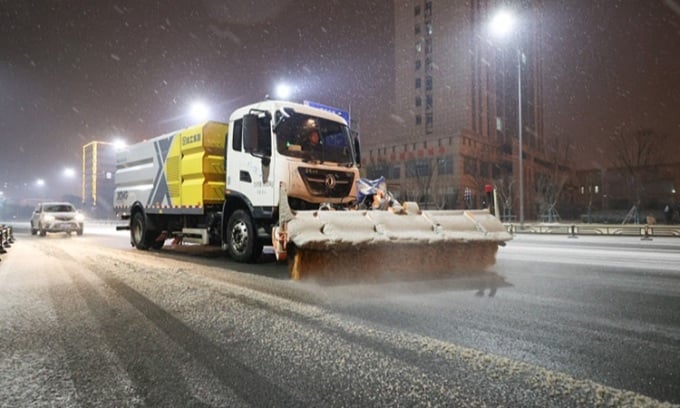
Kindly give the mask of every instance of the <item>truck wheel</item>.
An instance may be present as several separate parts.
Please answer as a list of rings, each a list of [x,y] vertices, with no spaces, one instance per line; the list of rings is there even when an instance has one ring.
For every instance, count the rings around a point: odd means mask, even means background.
[[[83,228],[78,228],[76,232],[78,236],[82,236],[83,234]]]
[[[151,240],[148,235],[153,235],[147,229],[144,215],[140,212],[136,212],[132,218],[130,227],[131,239],[132,245],[136,248],[140,250],[145,250],[149,249]]]
[[[38,231],[38,230],[34,228],[31,225],[31,235],[36,235]]]
[[[231,258],[239,262],[253,262],[259,258],[262,252],[263,246],[261,242],[257,239],[256,232],[251,218],[247,212],[243,210],[236,210],[229,219],[227,230],[227,249]]]
[[[39,234],[41,237],[45,237],[46,235],[46,230],[40,226],[39,227]]]

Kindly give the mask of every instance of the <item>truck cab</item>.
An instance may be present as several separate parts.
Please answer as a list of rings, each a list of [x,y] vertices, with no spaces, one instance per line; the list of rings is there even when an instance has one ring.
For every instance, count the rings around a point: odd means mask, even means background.
[[[278,219],[278,205],[280,198],[280,185],[285,185],[288,192],[288,203],[292,210],[318,209],[322,204],[341,207],[354,205],[357,197],[356,182],[359,178],[358,163],[358,144],[344,119],[338,115],[304,105],[289,102],[269,100],[236,110],[230,118],[229,133],[225,149],[226,191],[223,215],[225,244],[232,257],[239,259],[261,251],[260,244],[271,242],[271,229]],[[247,241],[238,246],[239,237],[252,237],[254,232],[257,237],[257,243]]]

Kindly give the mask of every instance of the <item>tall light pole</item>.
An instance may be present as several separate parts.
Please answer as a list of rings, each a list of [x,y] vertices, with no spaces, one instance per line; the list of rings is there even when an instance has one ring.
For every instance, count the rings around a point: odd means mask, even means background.
[[[524,194],[523,187],[524,183],[523,168],[523,151],[522,132],[523,128],[522,121],[522,102],[521,79],[522,52],[519,44],[519,40],[517,40],[517,78],[518,100],[518,149],[519,185],[519,204],[520,208],[519,212],[520,228],[523,228],[524,222]],[[515,31],[516,19],[508,10],[500,10],[490,22],[490,29],[494,36],[499,38],[503,38]]]

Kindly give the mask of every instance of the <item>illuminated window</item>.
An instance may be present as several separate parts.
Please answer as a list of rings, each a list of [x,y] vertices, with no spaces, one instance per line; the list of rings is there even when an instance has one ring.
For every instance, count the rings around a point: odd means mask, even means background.
[[[582,195],[585,194],[585,186],[581,185],[580,188],[580,192]]]

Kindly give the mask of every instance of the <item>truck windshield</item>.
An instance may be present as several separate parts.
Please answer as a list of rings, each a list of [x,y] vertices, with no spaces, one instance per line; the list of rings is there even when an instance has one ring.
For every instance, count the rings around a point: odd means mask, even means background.
[[[316,117],[296,113],[282,121],[276,129],[277,149],[280,154],[288,156],[301,158],[306,161],[331,162],[348,165],[354,164],[352,145],[348,127],[340,123]]]

